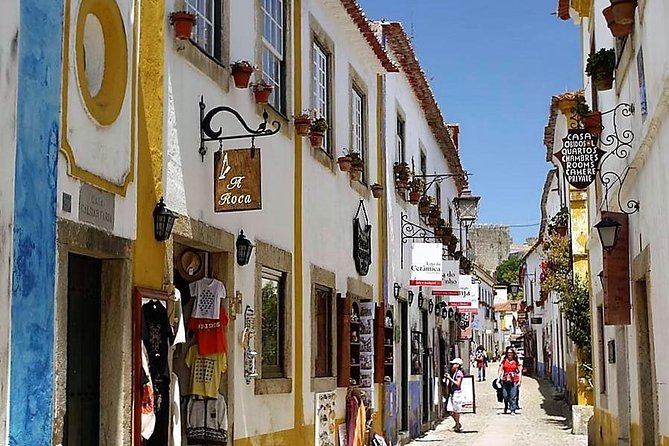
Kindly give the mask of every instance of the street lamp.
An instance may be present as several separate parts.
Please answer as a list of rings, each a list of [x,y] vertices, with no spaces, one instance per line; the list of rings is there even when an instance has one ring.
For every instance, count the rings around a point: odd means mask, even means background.
[[[169,239],[177,214],[167,208],[162,197],[156,205],[153,211],[154,227],[154,236],[157,241],[164,241]]]
[[[243,229],[238,236],[236,241],[237,255],[237,262],[239,266],[244,266],[249,262],[253,246],[252,242],[244,236]]]
[[[393,286],[393,295],[396,299],[399,297],[400,293],[401,287],[399,283],[395,282]]]
[[[468,228],[475,222],[476,218],[477,220],[480,197],[472,195],[467,184],[465,186],[459,197],[454,198],[453,202],[458,218],[462,225]]]
[[[519,284],[517,283],[510,283],[508,286],[508,290],[509,292],[514,298],[517,297],[517,296],[519,292]]]
[[[598,232],[599,236],[603,249],[609,252],[614,248],[617,242],[619,234],[620,227],[622,226],[619,222],[609,217],[605,217],[598,223],[595,226]]]
[[[408,302],[409,306],[411,306],[414,298],[414,292],[411,290],[409,290],[407,294],[408,296]]]

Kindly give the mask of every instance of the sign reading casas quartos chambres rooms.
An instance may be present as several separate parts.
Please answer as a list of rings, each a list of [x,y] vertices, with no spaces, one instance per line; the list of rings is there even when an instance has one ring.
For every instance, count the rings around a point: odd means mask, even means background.
[[[214,212],[224,212],[261,209],[261,170],[260,149],[236,149],[214,152]]]
[[[443,249],[441,243],[414,243],[412,247],[412,260],[411,269],[410,286],[442,286],[442,261]]]
[[[563,167],[565,176],[568,182],[574,187],[578,189],[585,189],[595,180],[601,159],[605,152],[598,147],[598,137],[584,129],[568,129],[567,135],[563,140],[563,144],[561,150],[554,155],[560,160]]]

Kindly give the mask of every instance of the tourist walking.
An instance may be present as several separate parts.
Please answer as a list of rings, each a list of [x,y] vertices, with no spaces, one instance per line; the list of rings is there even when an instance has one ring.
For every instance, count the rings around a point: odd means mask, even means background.
[[[504,411],[505,415],[509,410],[511,415],[515,415],[518,408],[518,390],[521,384],[522,378],[522,368],[515,350],[511,347],[506,347],[505,356],[500,363],[499,370],[499,378],[503,385],[503,393],[505,406]]]
[[[488,360],[487,353],[485,349],[482,345],[479,345],[476,350],[475,355],[475,365],[478,371],[478,381],[486,381],[486,369],[488,364]]]
[[[461,369],[464,361],[460,358],[455,358],[450,361],[451,367],[450,374],[446,374],[444,378],[447,382],[449,387],[449,396],[447,404],[447,410],[453,418],[455,422],[453,429],[456,432],[462,432],[462,427],[460,421],[460,413],[462,412],[463,398],[461,386],[464,375]]]

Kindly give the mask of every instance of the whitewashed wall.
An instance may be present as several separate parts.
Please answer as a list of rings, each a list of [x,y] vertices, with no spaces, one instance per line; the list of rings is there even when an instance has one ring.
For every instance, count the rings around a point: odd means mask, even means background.
[[[9,387],[8,377],[10,344],[11,282],[14,199],[14,166],[16,146],[16,105],[18,66],[18,45],[19,1],[9,0],[4,5],[3,12],[0,16],[0,66],[4,67],[5,74],[0,80],[0,103],[4,104],[4,112],[0,117],[0,152],[4,158],[0,166],[0,307],[0,443],[7,444],[8,409]]]

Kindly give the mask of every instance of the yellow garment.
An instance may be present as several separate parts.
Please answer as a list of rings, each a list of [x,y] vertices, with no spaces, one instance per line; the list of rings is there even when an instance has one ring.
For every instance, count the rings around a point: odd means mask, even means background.
[[[190,380],[190,394],[213,398],[217,398],[219,394],[219,388],[221,380],[221,375],[227,371],[227,356],[224,352],[216,354],[204,356],[199,355],[197,345],[193,344],[188,351],[185,360],[186,365],[191,369]]]
[[[356,419],[355,436],[354,445],[348,445],[351,446],[364,446],[364,440],[366,428],[366,409],[364,403],[360,402]]]

